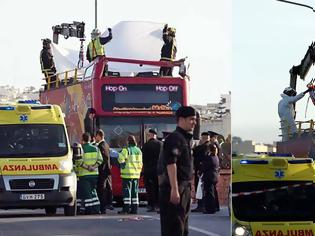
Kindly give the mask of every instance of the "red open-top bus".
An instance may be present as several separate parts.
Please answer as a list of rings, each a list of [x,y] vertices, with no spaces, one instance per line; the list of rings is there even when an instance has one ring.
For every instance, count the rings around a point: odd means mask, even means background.
[[[96,127],[105,131],[105,138],[111,148],[120,149],[126,145],[126,140],[128,135],[134,135],[140,147],[146,141],[144,133],[147,128],[157,129],[158,137],[162,137],[162,132],[174,130],[176,126],[175,111],[182,105],[188,105],[188,87],[189,77],[181,72],[184,67],[184,61],[169,62],[157,61],[146,61],[114,58],[98,57],[90,64],[80,72],[74,69],[72,77],[68,76],[70,72],[57,75],[57,82],[51,83],[48,82],[46,89],[40,92],[40,102],[45,103],[56,104],[60,105],[65,115],[65,119],[71,143],[76,142],[80,142],[81,136],[84,131],[84,120],[88,108],[93,107],[96,112]],[[168,76],[161,77],[158,72],[148,72],[138,73],[134,76],[121,76],[119,71],[106,71],[108,62],[128,63],[142,65],[180,67],[181,76],[176,77]],[[114,166],[112,170],[113,188],[114,197],[119,197],[122,195],[121,186],[121,181],[118,168]],[[142,182],[140,188],[140,192],[145,192]]]

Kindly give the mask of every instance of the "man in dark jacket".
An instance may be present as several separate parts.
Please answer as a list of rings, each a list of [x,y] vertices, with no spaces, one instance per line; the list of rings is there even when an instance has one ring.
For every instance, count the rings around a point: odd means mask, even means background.
[[[106,208],[108,208],[113,209],[112,204],[112,200],[113,196],[112,191],[111,167],[110,163],[109,146],[104,139],[105,136],[103,130],[99,129],[98,131],[97,129],[95,136],[95,140],[100,151],[102,156],[103,160],[102,164],[98,167],[99,172],[97,186],[97,191],[100,202],[100,210],[102,214],[106,214]]]
[[[96,126],[94,117],[95,117],[96,112],[94,108],[88,108],[86,115],[84,119],[84,132],[85,132],[89,133],[93,141],[94,138]]]
[[[162,142],[157,139],[157,132],[153,129],[149,129],[147,133],[147,142],[143,146],[142,150],[143,158],[143,166],[144,180],[147,193],[148,201],[148,212],[153,212],[158,210],[158,188],[157,165],[159,156],[162,146]]]
[[[193,107],[183,106],[176,111],[177,125],[176,130],[167,136],[164,142],[163,149],[159,158],[158,167],[159,190],[161,233],[162,236],[188,236],[188,218],[190,209],[191,195],[191,182],[193,175],[193,158],[191,154],[192,139],[193,137],[192,133],[196,123],[196,112]]]
[[[51,50],[51,40],[47,38],[48,39],[43,39],[43,49],[41,50],[40,57],[41,69],[46,79],[46,83],[48,84],[49,82],[50,87],[53,87],[55,84],[56,78],[57,77],[53,75],[56,73],[56,69]],[[50,81],[47,80],[50,79]]]
[[[194,161],[195,181],[194,180],[195,187],[195,191],[197,191],[197,187],[199,182],[199,176],[200,176],[202,171],[201,169],[201,165],[202,157],[204,156],[205,148],[206,143],[210,141],[210,136],[208,132],[204,132],[201,134],[201,138],[198,146],[196,146],[193,150]],[[197,208],[193,209],[192,212],[203,212],[203,204],[201,199],[198,199],[197,206]]]
[[[219,159],[217,155],[218,150],[217,149],[216,145],[212,144],[208,141],[205,145],[205,149],[202,158],[201,162],[202,170],[203,192],[203,199],[204,209],[203,213],[208,214],[213,214],[217,211],[219,210],[219,201],[216,186],[219,176]]]
[[[177,49],[175,36],[176,30],[177,29],[168,27],[168,23],[167,25],[166,23],[163,29],[163,39],[164,43],[161,50],[161,57],[160,61],[174,61],[176,57]],[[173,67],[161,67],[160,70],[160,75],[163,76],[172,76]]]

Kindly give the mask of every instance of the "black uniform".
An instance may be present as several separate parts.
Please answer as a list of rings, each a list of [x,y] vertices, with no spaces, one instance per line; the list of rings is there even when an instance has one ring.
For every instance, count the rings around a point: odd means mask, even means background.
[[[190,208],[191,194],[191,186],[190,182],[193,175],[193,159],[191,154],[192,134],[191,134],[179,127],[177,127],[175,131],[167,136],[164,142],[163,150],[160,157],[158,165],[159,183],[160,210],[161,228],[161,236],[184,236],[188,235],[188,216]],[[167,171],[167,165],[176,163],[177,171],[177,178],[180,197],[180,205],[175,205],[170,202],[170,194],[171,188]]]
[[[48,83],[48,77],[50,77],[50,85],[53,86],[54,86],[54,82],[56,81],[56,76],[53,76],[56,72],[55,64],[54,63],[53,56],[51,52],[51,49],[43,47],[43,48],[41,51],[40,55],[41,69],[46,79],[46,83]]]
[[[98,178],[97,187],[97,191],[100,202],[100,209],[101,213],[105,213],[106,211],[106,206],[111,206],[113,197],[112,188],[111,169],[109,151],[109,147],[107,143],[103,140],[98,144],[98,148],[99,148],[103,158],[103,162],[102,163],[98,168],[99,173]]]
[[[175,39],[175,35],[169,34],[167,31],[167,27],[164,27],[163,32],[163,39],[164,43],[161,50],[161,61],[171,61],[175,60],[177,51],[176,41]],[[161,67],[160,70],[160,75],[163,76],[172,76],[173,67]]]
[[[202,171],[201,167],[202,163],[202,159],[204,155],[205,151],[205,145],[207,144],[202,144],[197,146],[193,149],[194,165],[194,180],[195,188],[195,192],[197,192],[197,188],[199,181],[199,175]],[[198,199],[198,203],[197,208],[192,210],[192,212],[198,212],[203,211],[203,203],[201,199]]]
[[[216,187],[217,181],[218,183],[219,169],[219,158],[206,153],[204,153],[201,163],[202,163],[202,170],[203,176],[202,174],[203,188],[203,195],[204,213],[207,213],[212,214],[219,210],[219,206],[218,195]]]
[[[159,156],[162,146],[163,143],[157,139],[151,138],[149,141],[144,144],[142,149],[143,159],[143,166],[144,180],[146,188],[148,199],[148,206],[153,210],[158,207],[158,187],[157,166]]]

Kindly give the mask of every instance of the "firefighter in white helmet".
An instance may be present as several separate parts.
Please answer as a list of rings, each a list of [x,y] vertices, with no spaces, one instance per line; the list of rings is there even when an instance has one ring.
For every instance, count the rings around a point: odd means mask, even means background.
[[[104,45],[109,42],[112,38],[112,32],[111,28],[108,28],[109,35],[106,37],[100,37],[101,33],[99,29],[93,29],[91,33],[91,41],[88,45],[86,55],[86,57],[89,62],[93,61],[96,57],[105,55],[105,50],[103,46]]]
[[[297,129],[295,123],[295,115],[294,104],[301,99],[302,99],[307,92],[311,91],[311,89],[307,89],[307,90],[297,95],[297,93],[294,88],[288,87],[284,89],[283,94],[281,94],[282,99],[279,101],[278,106],[278,113],[281,121],[282,140],[285,141],[289,140],[290,137],[294,137],[297,133]]]

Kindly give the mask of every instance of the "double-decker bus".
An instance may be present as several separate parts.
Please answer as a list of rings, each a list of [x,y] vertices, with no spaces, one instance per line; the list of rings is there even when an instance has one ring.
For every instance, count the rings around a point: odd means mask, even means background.
[[[97,58],[85,68],[64,73],[57,75],[57,81],[51,84],[48,77],[48,83],[45,90],[40,92],[40,101],[43,103],[59,104],[65,114],[65,119],[71,143],[76,142],[80,142],[82,133],[84,132],[84,119],[89,108],[95,108],[96,129],[102,129],[105,133],[105,138],[111,148],[115,148],[119,149],[125,146],[128,135],[134,135],[140,147],[145,141],[145,132],[147,128],[157,129],[158,137],[162,137],[163,132],[169,132],[174,130],[176,126],[175,112],[180,106],[188,104],[189,77],[182,72],[185,67],[183,60],[171,62],[159,61],[146,61],[129,59],[107,58],[103,56]],[[177,66],[180,67],[180,75],[176,77],[170,76],[160,76],[158,72],[139,72],[132,76],[122,76],[120,71],[109,71],[106,69],[109,62],[120,63],[127,63],[137,65],[149,65],[158,67],[165,66],[173,67]],[[118,168],[113,168],[112,175],[114,196],[121,196],[121,185]],[[140,188],[140,192],[144,192],[145,188]]]

